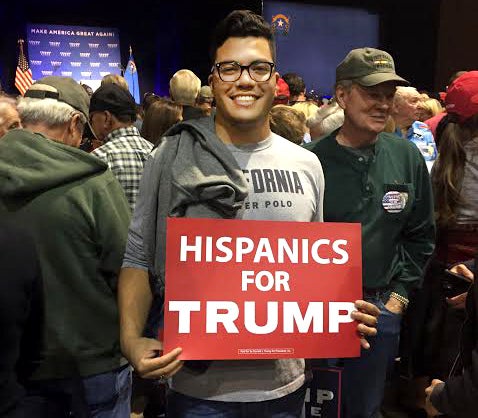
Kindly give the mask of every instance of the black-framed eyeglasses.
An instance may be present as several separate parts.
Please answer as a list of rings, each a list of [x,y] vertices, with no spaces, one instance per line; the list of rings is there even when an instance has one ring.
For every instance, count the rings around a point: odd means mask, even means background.
[[[251,79],[257,82],[266,82],[271,78],[273,70],[275,66],[274,62],[260,61],[255,61],[248,65],[242,65],[234,61],[228,61],[224,62],[215,63],[211,71],[212,72],[216,69],[220,79],[225,82],[234,82],[240,79],[242,72],[246,69]]]

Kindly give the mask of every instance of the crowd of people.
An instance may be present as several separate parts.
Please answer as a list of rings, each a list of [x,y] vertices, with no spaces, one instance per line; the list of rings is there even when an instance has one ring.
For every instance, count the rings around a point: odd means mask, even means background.
[[[141,107],[136,104],[123,77],[107,75],[96,92],[68,77],[49,76],[36,81],[21,98],[0,96],[0,321],[3,331],[0,366],[0,417],[84,417],[113,418],[166,416],[174,418],[217,417],[302,418],[311,368],[305,359],[180,361],[182,347],[164,353],[161,339],[165,285],[166,223],[167,217],[360,223],[362,228],[363,300],[356,301],[353,314],[362,350],[358,358],[322,360],[324,365],[342,368],[341,409],[343,418],[389,417],[384,397],[397,370],[404,378],[394,383],[400,391],[412,388],[419,395],[396,401],[412,416],[473,417],[478,413],[478,289],[473,284],[478,235],[478,70],[456,73],[441,98],[418,90],[396,73],[393,57],[385,51],[367,47],[351,50],[337,66],[333,98],[319,103],[308,96],[304,80],[296,73],[278,74],[273,31],[262,17],[243,9],[231,13],[217,26],[211,47],[211,71],[206,86],[190,69],[181,69],[171,77],[169,98],[145,93]],[[244,173],[264,169],[294,171],[303,193],[280,190],[256,191]],[[269,208],[264,203],[272,198],[291,201],[287,207]]]

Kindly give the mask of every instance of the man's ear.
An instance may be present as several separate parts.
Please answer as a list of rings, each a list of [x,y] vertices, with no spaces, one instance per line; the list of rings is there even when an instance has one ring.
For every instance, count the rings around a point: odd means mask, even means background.
[[[340,107],[345,110],[346,106],[345,103],[345,97],[348,93],[348,91],[343,87],[339,85],[339,86],[336,87],[335,96],[337,102]]]
[[[208,84],[210,87],[214,97],[215,97],[214,90],[214,84],[213,82],[214,78],[213,74],[210,74],[208,77]]]
[[[63,142],[68,145],[78,148],[81,144],[83,132],[79,127],[81,126],[80,119],[80,114],[74,114],[69,123],[67,129],[65,133],[67,136]]]
[[[108,128],[108,130],[112,126],[114,121],[114,117],[112,113],[106,110],[104,111],[105,115],[105,124]]]

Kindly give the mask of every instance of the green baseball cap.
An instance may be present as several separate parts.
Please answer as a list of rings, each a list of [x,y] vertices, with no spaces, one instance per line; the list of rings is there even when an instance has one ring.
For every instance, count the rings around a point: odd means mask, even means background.
[[[398,76],[395,72],[395,67],[393,59],[389,53],[378,49],[366,47],[357,49],[350,51],[342,62],[336,67],[336,81],[350,80],[366,87],[372,86],[389,81],[394,81],[399,85],[410,85],[408,81]]]
[[[88,95],[84,89],[80,84],[70,77],[49,76],[38,80],[28,89],[24,96],[25,97],[43,99],[48,98],[57,100],[66,103],[82,113],[88,118],[89,110],[89,104],[90,100]]]

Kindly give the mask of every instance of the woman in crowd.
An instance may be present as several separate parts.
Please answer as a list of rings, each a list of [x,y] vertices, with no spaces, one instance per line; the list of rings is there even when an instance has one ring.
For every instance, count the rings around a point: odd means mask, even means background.
[[[445,264],[449,264],[471,258],[475,255],[478,245],[478,186],[478,71],[470,71],[461,76],[450,86],[446,99],[447,115],[438,126],[437,133],[440,154],[432,174],[438,227],[439,231],[437,246],[437,259]]]
[[[437,99],[432,98],[428,98],[421,101],[419,116],[419,120],[423,122],[443,112],[444,110],[440,103]]]
[[[141,131],[141,136],[155,145],[158,145],[164,133],[173,125],[182,120],[182,106],[168,99],[159,99],[161,100],[154,101],[148,108],[145,115]]]
[[[281,136],[298,145],[302,144],[304,140],[304,136],[308,130],[306,126],[306,118],[303,113],[289,106],[280,104],[273,107],[270,112],[270,127],[271,131]]]
[[[471,283],[450,280],[450,275],[445,271],[461,261],[474,258],[478,248],[478,102],[478,71],[470,71],[458,78],[450,85],[446,99],[446,107],[447,113],[438,126],[436,132],[439,154],[431,173],[431,177],[435,201],[435,211],[437,226],[437,239],[435,253],[431,260],[424,282],[423,288],[416,296],[410,306],[402,328],[401,341],[401,374],[415,378],[414,386],[416,393],[422,392],[423,396],[417,400],[417,406],[424,407],[424,389],[429,385],[429,378],[446,379],[452,371],[460,372],[460,365],[456,362],[459,351],[460,333],[465,317],[466,288]]]
[[[449,88],[446,98],[447,114],[439,124],[437,130],[437,143],[439,143],[439,156],[431,174],[435,200],[435,207],[437,226],[437,244],[430,274],[434,283],[432,301],[434,312],[430,336],[427,342],[430,348],[430,370],[433,375],[444,379],[452,368],[459,350],[459,333],[465,318],[464,310],[466,295],[465,290],[455,291],[447,276],[443,273],[446,268],[461,261],[473,258],[478,250],[478,93],[478,71],[470,71],[455,80]]]

